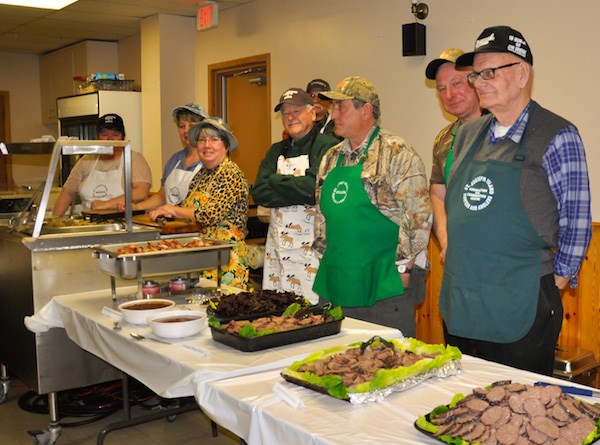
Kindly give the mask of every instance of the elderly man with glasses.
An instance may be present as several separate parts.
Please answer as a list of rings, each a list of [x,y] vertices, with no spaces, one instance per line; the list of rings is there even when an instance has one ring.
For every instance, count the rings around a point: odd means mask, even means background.
[[[448,248],[440,298],[446,341],[457,346],[465,353],[530,371],[552,375],[556,343],[561,329],[563,312],[560,292],[569,282],[573,288],[577,285],[577,274],[589,243],[591,223],[589,182],[583,143],[576,127],[565,119],[545,109],[531,99],[533,59],[530,47],[521,33],[507,26],[486,28],[476,41],[474,51],[460,56],[455,63],[459,66],[472,66],[472,71],[468,77],[479,97],[481,107],[489,110],[491,114],[465,124],[456,134],[455,157],[447,183],[446,204],[448,219]]]

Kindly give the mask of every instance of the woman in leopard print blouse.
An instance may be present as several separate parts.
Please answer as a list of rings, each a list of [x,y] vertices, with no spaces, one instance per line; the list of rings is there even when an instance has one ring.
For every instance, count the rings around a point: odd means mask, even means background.
[[[201,227],[201,236],[237,242],[231,252],[229,265],[222,267],[222,283],[246,290],[248,282],[247,248],[244,240],[247,232],[249,185],[241,169],[229,157],[229,153],[238,147],[237,141],[226,123],[218,117],[211,117],[190,128],[188,135],[189,142],[197,147],[200,159],[204,166],[191,181],[187,197],[178,206],[168,205],[162,206],[149,213],[152,220],[160,216],[195,219]],[[202,277],[216,280],[216,270],[202,271]]]

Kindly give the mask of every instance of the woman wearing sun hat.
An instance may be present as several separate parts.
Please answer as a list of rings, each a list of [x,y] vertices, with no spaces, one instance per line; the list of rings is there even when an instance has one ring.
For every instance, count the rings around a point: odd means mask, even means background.
[[[229,264],[222,268],[222,283],[246,290],[248,280],[247,249],[244,241],[247,231],[249,188],[248,182],[238,165],[230,159],[229,154],[238,148],[238,142],[225,121],[218,117],[209,117],[191,128],[188,133],[189,142],[196,147],[200,160],[204,166],[193,178],[189,187],[189,193],[179,205],[166,204],[149,213],[152,220],[161,216],[192,219],[199,225],[201,237],[237,242],[231,252]],[[216,279],[216,270],[202,271],[202,277]]]

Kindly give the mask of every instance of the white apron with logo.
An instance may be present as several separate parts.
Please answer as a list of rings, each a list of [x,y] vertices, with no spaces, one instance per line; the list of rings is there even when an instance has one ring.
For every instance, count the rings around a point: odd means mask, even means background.
[[[312,251],[312,244],[314,240],[314,227],[315,205],[295,205],[271,209],[270,222],[265,249],[263,285],[264,289],[293,292],[308,299],[313,303],[318,303],[318,297],[312,290],[313,283],[318,269],[319,262]],[[277,166],[277,173],[287,175],[304,176],[309,164],[308,154],[286,159],[279,155]]]
[[[189,171],[179,168],[178,168],[182,161],[179,161],[170,173],[165,180],[164,186],[166,202],[169,204],[176,205],[182,202],[188,194],[189,188],[189,184],[198,171],[202,168],[203,164],[200,161],[193,171]]]
[[[123,195],[125,192],[122,184],[123,176],[123,154],[120,157],[119,167],[115,170],[111,170],[106,172],[98,171],[96,167],[100,159],[98,156],[91,171],[85,181],[80,185],[79,192],[82,203],[82,208],[87,210],[91,209],[92,201],[99,200],[105,201]]]

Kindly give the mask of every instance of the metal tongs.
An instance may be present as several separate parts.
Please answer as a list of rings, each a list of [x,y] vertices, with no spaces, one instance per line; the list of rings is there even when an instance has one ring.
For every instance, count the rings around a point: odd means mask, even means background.
[[[366,349],[366,348],[370,346],[376,341],[378,341],[390,349],[395,350],[395,345],[390,341],[386,340],[379,336],[374,336],[369,340],[367,341],[362,343],[360,347],[360,354],[362,355]]]

